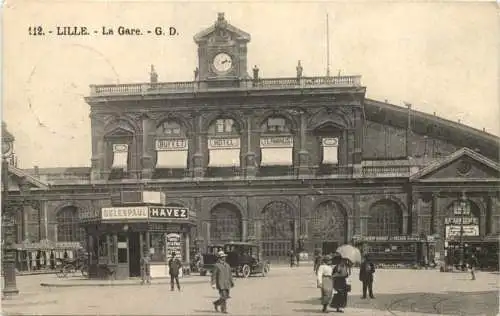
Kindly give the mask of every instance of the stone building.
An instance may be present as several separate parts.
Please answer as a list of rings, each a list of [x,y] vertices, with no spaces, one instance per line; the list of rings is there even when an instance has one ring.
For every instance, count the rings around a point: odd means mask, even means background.
[[[144,191],[164,192],[166,207],[189,211],[189,220],[170,219],[159,222],[148,220],[141,229],[141,242],[154,249],[158,261],[164,260],[165,233],[181,233],[182,257],[188,262],[193,248],[202,249],[209,244],[233,241],[254,241],[262,245],[263,255],[273,260],[285,260],[289,249],[299,249],[310,256],[317,247],[328,253],[343,243],[364,243],[364,249],[382,261],[405,262],[444,257],[457,238],[455,217],[461,201],[465,201],[468,209],[464,238],[469,245],[497,244],[500,227],[499,188],[499,138],[486,132],[412,109],[366,98],[361,76],[305,77],[299,62],[293,76],[286,78],[260,78],[258,67],[253,67],[253,76],[248,75],[247,46],[251,39],[250,35],[231,25],[221,13],[214,24],[193,37],[198,46],[198,65],[192,82],[161,82],[152,66],[150,82],[137,84],[91,85],[90,95],[85,98],[91,109],[92,154],[90,168],[44,169],[25,170],[34,178],[50,184],[50,190],[36,192],[40,208],[23,211],[40,216],[24,216],[19,224],[20,239],[90,242],[84,236],[104,222],[102,208],[146,205]],[[118,240],[124,225],[130,230],[140,219],[120,216],[106,228],[119,232],[104,239],[112,253],[122,241]]]

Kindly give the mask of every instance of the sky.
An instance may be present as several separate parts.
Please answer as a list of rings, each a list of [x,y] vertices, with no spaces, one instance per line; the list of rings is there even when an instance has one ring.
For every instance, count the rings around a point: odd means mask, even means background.
[[[197,62],[197,48],[192,36],[215,23],[218,12],[224,12],[228,22],[252,35],[248,48],[248,66],[258,65],[261,77],[294,77],[297,61],[301,60],[304,76],[320,76],[326,74],[326,13],[329,17],[331,74],[362,75],[362,84],[367,87],[366,97],[401,105],[405,102],[411,103],[414,109],[430,113],[499,135],[499,29],[496,4],[492,2],[386,2],[376,1],[334,2],[167,2],[152,1],[132,2],[120,1],[10,1],[4,3],[3,29],[2,118],[15,138],[15,150],[20,168],[90,166],[91,150],[89,107],[82,98],[90,93],[89,84],[148,82],[150,65],[154,64],[160,81],[191,81]],[[116,29],[120,26],[148,29],[175,26],[180,35],[172,37],[138,36],[55,36],[46,33],[57,26],[83,26],[100,31],[103,26]],[[46,36],[29,35],[30,27],[42,26]]]

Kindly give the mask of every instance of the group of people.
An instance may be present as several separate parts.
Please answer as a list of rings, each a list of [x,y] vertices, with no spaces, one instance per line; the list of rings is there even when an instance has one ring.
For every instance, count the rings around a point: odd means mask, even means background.
[[[328,255],[322,258],[321,264],[315,264],[314,269],[317,276],[317,285],[321,290],[321,297],[322,311],[326,314],[329,306],[336,309],[336,312],[342,312],[347,305],[348,292],[351,292],[351,264],[349,259],[342,257],[338,252],[332,256]],[[373,294],[373,275],[375,271],[374,265],[365,254],[364,260],[361,265],[359,278],[363,285],[363,294],[362,298],[366,299],[367,290],[370,298],[375,298]]]

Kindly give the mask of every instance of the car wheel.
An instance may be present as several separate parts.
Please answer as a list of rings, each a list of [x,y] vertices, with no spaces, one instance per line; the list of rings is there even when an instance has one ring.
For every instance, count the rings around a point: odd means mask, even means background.
[[[250,276],[251,272],[250,266],[249,266],[245,264],[242,268],[242,275],[244,278],[248,278]]]

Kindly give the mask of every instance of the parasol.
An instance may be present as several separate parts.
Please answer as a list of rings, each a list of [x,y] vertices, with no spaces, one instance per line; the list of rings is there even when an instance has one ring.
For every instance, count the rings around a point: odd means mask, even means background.
[[[346,258],[350,260],[353,264],[357,263],[361,263],[361,253],[359,249],[351,245],[347,244],[341,246],[337,248],[336,252],[340,254],[343,258]]]

